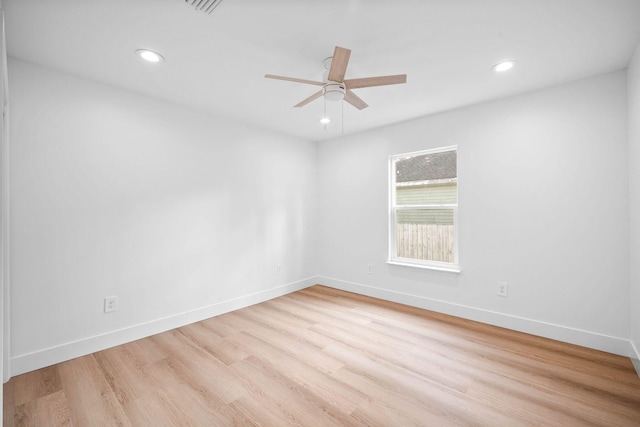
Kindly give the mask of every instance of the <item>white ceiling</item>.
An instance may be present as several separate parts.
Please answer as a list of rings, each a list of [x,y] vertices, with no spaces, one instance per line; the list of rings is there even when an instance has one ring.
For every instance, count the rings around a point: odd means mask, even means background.
[[[4,0],[8,54],[14,57],[138,92],[169,100],[310,140],[323,140],[429,114],[626,68],[640,36],[640,0],[307,0],[226,0],[210,15],[198,12],[181,0]],[[353,50],[345,78],[407,73],[408,84],[355,90],[371,107],[360,111],[347,104],[326,102],[333,120],[326,130],[317,122],[324,110],[321,98],[302,108],[291,107],[317,90],[318,87],[263,78],[268,73],[322,81],[323,59],[331,55],[336,44]],[[133,53],[137,48],[148,48],[164,54],[166,62],[156,65],[145,63]],[[505,57],[517,60],[517,66],[510,73],[497,75],[489,69]]]

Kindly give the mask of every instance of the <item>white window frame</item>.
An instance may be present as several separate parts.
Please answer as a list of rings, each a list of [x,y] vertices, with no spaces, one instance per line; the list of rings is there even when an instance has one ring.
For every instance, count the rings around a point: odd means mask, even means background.
[[[456,273],[461,272],[458,254],[459,243],[458,222],[458,211],[459,201],[456,196],[457,204],[409,205],[396,205],[396,160],[403,158],[450,151],[458,151],[457,146],[449,146],[394,155],[389,157],[389,255],[388,264],[413,267]],[[397,212],[401,210],[421,210],[419,209],[428,210],[446,209],[453,211],[454,235],[454,263],[449,263],[445,262],[422,260],[413,258],[397,257]],[[459,182],[457,179],[457,187],[458,189]]]

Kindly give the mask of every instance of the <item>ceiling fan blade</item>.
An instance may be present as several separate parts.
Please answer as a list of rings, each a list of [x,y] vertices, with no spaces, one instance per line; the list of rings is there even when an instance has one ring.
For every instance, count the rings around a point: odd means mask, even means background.
[[[315,85],[320,86],[322,86],[326,83],[314,81],[302,79],[288,77],[275,75],[267,74],[264,77],[266,78],[275,79],[300,83]]]
[[[353,92],[349,90],[347,90],[345,95],[344,100],[358,109],[361,110],[368,107],[368,104],[367,104]]]
[[[328,80],[336,82],[343,82],[349,60],[351,52],[351,50],[336,46],[334,52],[331,62],[331,66],[328,75]]]
[[[400,84],[406,83],[406,73],[401,75],[395,75],[374,77],[351,79],[343,81],[348,89],[352,89],[369,87],[389,85]]]
[[[294,104],[294,108],[301,107],[305,105],[322,96],[323,91],[321,90],[313,94],[299,103],[295,105]]]

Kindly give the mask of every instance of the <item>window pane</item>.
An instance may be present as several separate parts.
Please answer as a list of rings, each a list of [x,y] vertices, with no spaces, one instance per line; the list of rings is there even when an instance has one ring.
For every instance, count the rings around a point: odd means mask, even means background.
[[[412,156],[395,160],[396,204],[401,205],[436,204],[457,204],[457,154],[456,150]]]
[[[455,240],[454,229],[454,209],[413,209],[411,210],[400,210],[396,211],[397,225],[397,240],[396,245],[398,257],[450,263],[454,263],[454,244]]]
[[[404,185],[398,184],[396,187],[396,205],[422,205],[457,204],[457,182],[452,183],[442,184],[420,185]]]

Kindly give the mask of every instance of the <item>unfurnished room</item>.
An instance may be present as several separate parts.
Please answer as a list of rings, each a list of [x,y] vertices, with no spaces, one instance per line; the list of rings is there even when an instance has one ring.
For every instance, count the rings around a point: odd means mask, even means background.
[[[0,364],[3,426],[13,426],[640,426],[640,0],[322,0],[0,0],[1,119],[0,136]]]

